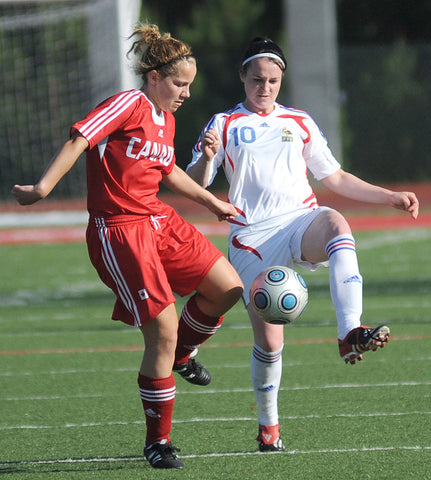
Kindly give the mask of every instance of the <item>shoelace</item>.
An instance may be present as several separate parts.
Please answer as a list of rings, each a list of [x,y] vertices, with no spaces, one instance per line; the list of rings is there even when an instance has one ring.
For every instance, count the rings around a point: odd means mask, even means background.
[[[175,446],[170,442],[171,443],[160,445],[160,450],[164,452],[163,453],[170,455],[174,458],[177,458],[177,456],[175,452],[179,452],[182,450],[181,449]]]

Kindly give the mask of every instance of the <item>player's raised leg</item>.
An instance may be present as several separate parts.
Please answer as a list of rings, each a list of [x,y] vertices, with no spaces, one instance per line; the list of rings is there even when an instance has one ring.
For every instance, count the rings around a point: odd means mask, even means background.
[[[383,347],[389,340],[389,327],[382,325],[372,328],[361,325],[363,292],[362,285],[362,277],[359,271],[355,242],[346,219],[338,212],[330,208],[320,213],[304,234],[302,241],[302,248],[303,258],[314,263],[329,260],[329,272],[331,297],[336,312],[340,355],[346,363],[355,364],[357,360],[362,360],[364,352]]]
[[[208,385],[211,380],[211,374],[194,358],[200,345],[214,335],[221,325],[225,314],[239,299],[243,291],[242,283],[236,271],[225,257],[220,257],[198,286],[196,294],[191,297],[183,308],[179,324],[178,335],[178,343],[176,348],[174,370],[190,383],[200,385]]]

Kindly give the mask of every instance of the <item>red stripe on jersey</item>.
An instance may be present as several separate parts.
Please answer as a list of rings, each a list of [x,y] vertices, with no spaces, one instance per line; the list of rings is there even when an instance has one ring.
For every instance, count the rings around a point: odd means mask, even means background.
[[[229,223],[231,223],[242,226],[246,226],[248,224],[239,221],[237,220],[230,220]],[[246,215],[245,214],[242,210],[237,207],[234,207],[240,215],[246,219]]]
[[[234,165],[234,164],[231,158],[226,151],[225,154],[233,171],[235,170]]]
[[[312,194],[302,202],[305,206],[306,204],[308,208],[314,208],[319,206],[317,199],[314,193]]]
[[[227,222],[241,226],[245,226],[248,224],[234,220],[231,220]]]
[[[234,207],[240,215],[242,215],[245,219],[246,217],[246,216],[244,212],[240,209],[238,207]]]
[[[232,245],[236,248],[249,251],[255,255],[261,260],[262,260],[262,258],[260,254],[253,248],[252,247],[241,244],[238,239],[237,236],[234,236],[232,240]]]
[[[303,201],[303,205],[304,204],[316,198],[315,197],[314,193],[313,192],[312,194]]]
[[[283,114],[278,116],[278,118],[289,118],[293,120],[307,133],[307,136],[303,143],[308,143],[311,139],[311,137],[309,129],[305,126],[304,121],[308,118],[297,115]]]
[[[224,148],[226,149],[227,141],[227,133],[230,123],[235,120],[242,117],[247,117],[248,115],[244,113],[235,113],[231,115],[223,115],[226,119],[226,121],[223,129],[222,140]]]

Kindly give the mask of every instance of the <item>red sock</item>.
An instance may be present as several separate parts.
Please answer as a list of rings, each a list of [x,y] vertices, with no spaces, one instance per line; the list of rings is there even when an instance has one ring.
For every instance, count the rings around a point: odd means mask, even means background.
[[[189,299],[184,307],[181,316],[179,323],[177,347],[176,350],[175,363],[181,364],[187,362],[192,351],[209,338],[214,335],[222,323],[224,316],[218,317],[208,316],[201,311],[197,305],[196,300],[196,294]]]
[[[146,425],[147,429],[146,436],[146,447],[165,438],[169,443],[170,439],[169,436],[171,431],[173,410],[176,390],[173,374],[169,377],[165,378],[150,378],[139,374],[138,379],[138,383],[142,402],[146,418]]]

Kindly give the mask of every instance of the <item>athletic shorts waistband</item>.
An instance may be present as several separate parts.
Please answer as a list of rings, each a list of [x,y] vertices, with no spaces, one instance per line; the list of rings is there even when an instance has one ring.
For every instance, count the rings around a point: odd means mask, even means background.
[[[91,216],[90,215],[89,223],[94,225],[97,227],[104,227],[102,226],[110,227],[121,226],[131,224],[150,222],[150,217],[146,215],[139,215],[123,214],[118,215]]]

